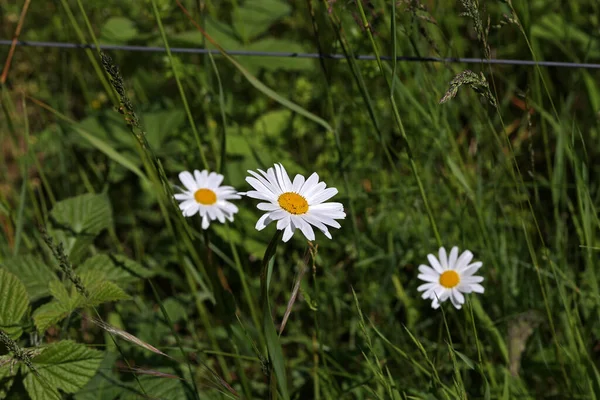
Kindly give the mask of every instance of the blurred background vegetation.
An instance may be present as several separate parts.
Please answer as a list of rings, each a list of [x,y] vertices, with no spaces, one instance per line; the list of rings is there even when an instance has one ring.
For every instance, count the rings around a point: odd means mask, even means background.
[[[17,276],[27,291],[28,306],[19,312],[12,338],[25,348],[71,340],[97,350],[86,373],[60,375],[66,382],[39,386],[42,400],[49,390],[74,399],[183,398],[235,398],[227,385],[242,398],[267,398],[265,339],[259,322],[260,262],[275,227],[257,233],[255,201],[242,199],[234,223],[202,231],[199,218],[182,219],[168,197],[180,171],[206,168],[223,172],[226,183],[244,192],[246,171],[282,162],[291,174],[317,172],[327,184],[338,188],[348,216],[330,241],[319,233],[312,247],[299,234],[278,249],[271,287],[274,321],[279,329],[295,283],[300,282],[299,294],[280,339],[286,371],[287,395],[295,399],[476,398],[595,398],[600,396],[599,239],[600,69],[529,66],[353,60],[352,55],[497,58],[583,62],[600,62],[600,6],[597,1],[476,1],[289,0],[181,0],[191,17],[225,50],[344,54],[349,58],[329,59],[239,56],[236,63],[220,55],[106,50],[119,70],[140,126],[119,112],[120,103],[96,50],[17,46],[2,89],[0,123],[0,268]],[[214,48],[173,0],[105,1],[48,0],[31,2],[22,22],[21,40],[165,47]],[[483,264],[485,294],[470,299],[464,310],[434,310],[416,292],[418,268],[441,245],[470,249]],[[86,284],[108,281],[98,293],[113,293],[95,303],[77,303],[75,291],[69,308],[56,311],[57,291],[70,285],[46,246],[37,226],[45,226],[55,243],[64,242],[71,262]],[[36,398],[25,369],[12,371],[0,366],[0,398]],[[25,1],[0,1],[0,38],[13,39]],[[169,358],[120,338],[115,344],[100,319],[165,352]],[[483,82],[462,85],[455,97],[440,105],[454,77],[470,68]],[[230,287],[231,295],[219,285],[216,270]],[[0,60],[7,60],[10,46],[0,46]],[[319,125],[307,112],[327,122]]]

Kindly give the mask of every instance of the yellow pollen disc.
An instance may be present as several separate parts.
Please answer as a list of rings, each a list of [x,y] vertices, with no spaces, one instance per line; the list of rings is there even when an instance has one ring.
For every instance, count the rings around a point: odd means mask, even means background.
[[[449,289],[454,287],[458,285],[460,281],[460,278],[457,272],[453,270],[447,270],[440,275],[439,282],[442,286]]]
[[[215,192],[209,189],[204,188],[200,188],[202,189],[198,189],[194,194],[194,197],[197,202],[203,205],[211,205],[215,203],[216,203],[217,199]]]
[[[307,212],[309,207],[308,203],[304,197],[296,193],[292,192],[287,192],[280,195],[278,199],[278,202],[281,208],[290,213],[296,215],[303,214]]]

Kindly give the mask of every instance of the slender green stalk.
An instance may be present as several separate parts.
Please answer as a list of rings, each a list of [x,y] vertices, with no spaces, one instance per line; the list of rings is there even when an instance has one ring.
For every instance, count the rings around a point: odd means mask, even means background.
[[[193,132],[202,162],[205,169],[209,169],[209,165],[205,156],[199,133],[196,127],[185,93],[183,86],[182,86],[177,65],[171,52],[167,38],[156,3],[156,0],[151,0],[154,14],[167,54],[180,95],[188,120],[190,126]]]
[[[95,72],[104,88],[107,94],[114,104],[118,104],[118,100],[106,77],[102,71],[102,68],[94,55],[94,53],[91,49],[87,48],[85,52],[89,59]],[[69,5],[67,0],[60,0],[70,22],[81,44],[86,44],[87,42],[83,33],[80,28],[78,23]],[[89,24],[87,17],[83,12],[86,23]],[[95,41],[95,37],[92,30],[92,36]]]
[[[406,150],[409,159],[410,167],[419,189],[420,194],[426,210],[432,230],[439,246],[442,246],[442,242],[436,222],[430,207],[426,193],[417,169],[416,163],[413,157],[409,141],[396,103],[393,88],[390,84],[386,75],[384,67],[368,21],[361,1],[357,1],[356,4],[358,8],[364,28],[367,33],[377,61],[379,69],[387,84],[390,92],[390,98],[395,121],[405,142]],[[394,55],[396,51],[395,46],[396,33],[393,31],[393,40],[394,46],[393,51]],[[394,64],[397,62],[394,56]],[[391,8],[395,8],[394,3]]]
[[[250,310],[252,320],[258,332],[260,337],[261,343],[266,344],[263,331],[262,331],[259,317],[256,308],[255,300],[250,291],[245,273],[239,257],[237,249],[231,238],[230,230],[231,228],[227,223],[227,233],[229,241],[231,251],[234,259],[235,267],[237,271],[241,281],[242,287],[246,301]]]

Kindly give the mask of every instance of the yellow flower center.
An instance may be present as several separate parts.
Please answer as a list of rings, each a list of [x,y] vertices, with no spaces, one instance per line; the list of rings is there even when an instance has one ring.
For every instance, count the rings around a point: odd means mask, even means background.
[[[453,270],[447,270],[440,275],[439,282],[443,287],[450,289],[458,285],[460,281],[460,278],[457,272]]]
[[[203,205],[211,205],[215,203],[216,203],[217,199],[216,193],[210,189],[202,188],[200,189],[199,189],[194,193],[194,197],[197,202]]]
[[[281,208],[290,213],[296,215],[303,214],[307,212],[309,207],[307,200],[302,196],[296,193],[292,192],[287,192],[280,195],[278,199],[278,202]]]

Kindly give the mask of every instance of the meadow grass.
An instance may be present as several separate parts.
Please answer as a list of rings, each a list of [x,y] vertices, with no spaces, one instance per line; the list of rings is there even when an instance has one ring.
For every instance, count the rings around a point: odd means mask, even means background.
[[[472,64],[384,61],[382,55],[498,58],[597,62],[600,58],[600,6],[591,0],[562,5],[554,2],[402,1],[262,0],[138,2],[62,0],[29,5],[0,3],[0,33],[10,39],[21,24],[20,39],[91,43],[96,48],[84,50],[17,47],[1,89],[0,238],[0,399],[232,399],[594,399],[600,396],[599,220],[600,95],[598,70]],[[346,216],[330,241],[320,231],[311,243],[298,230],[287,244],[273,225],[257,232],[255,200],[242,198],[234,221],[202,229],[200,217],[184,218],[175,199],[181,170],[207,169],[224,174],[226,184],[247,192],[246,171],[270,168],[282,162],[292,175],[316,173],[340,193],[332,200],[344,203]],[[485,294],[467,294],[464,308],[457,310],[447,301],[437,310],[419,292],[418,267],[442,246],[471,250],[480,262]],[[231,50],[342,53],[346,59],[234,57],[226,53]],[[101,51],[99,44],[133,44],[166,47],[166,53]],[[218,55],[177,54],[171,47],[217,48]],[[356,54],[373,54],[376,61],[356,60]]]

